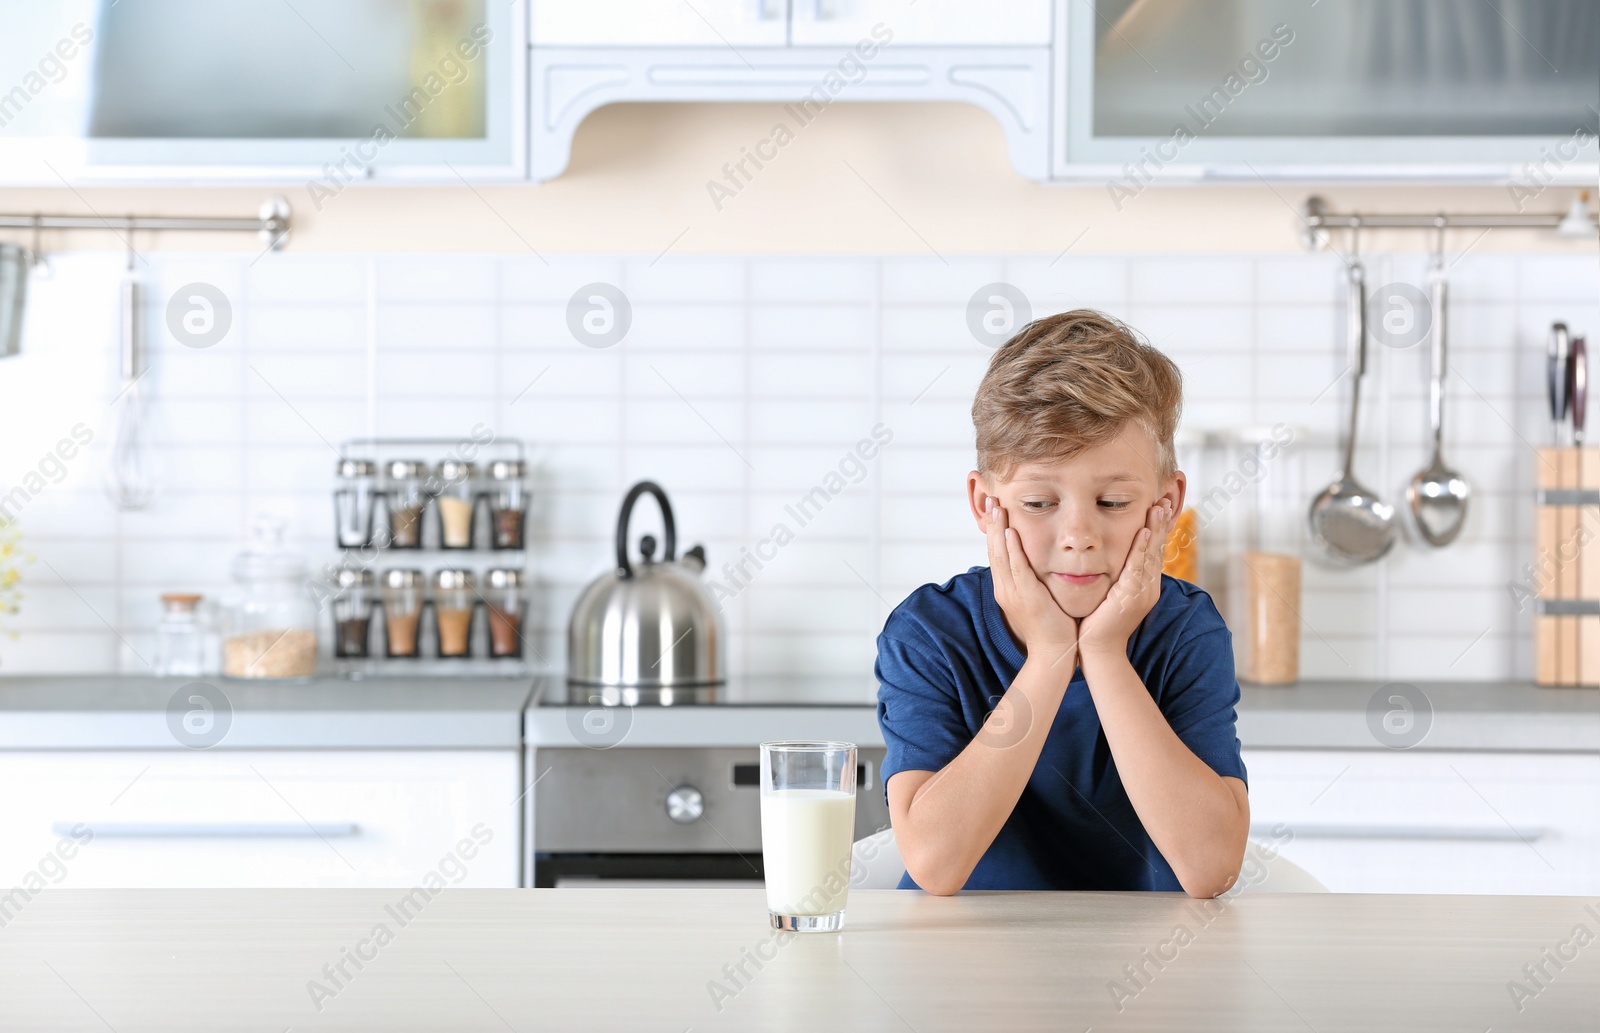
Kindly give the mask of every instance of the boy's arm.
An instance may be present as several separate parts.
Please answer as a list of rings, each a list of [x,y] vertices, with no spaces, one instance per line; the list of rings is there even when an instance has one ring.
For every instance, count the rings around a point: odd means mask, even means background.
[[[1033,772],[1076,666],[1077,622],[1061,611],[1031,568],[1016,535],[991,499],[987,549],[998,603],[1027,648],[1027,660],[974,739],[939,772],[908,770],[893,775],[886,788],[897,844],[913,880],[929,893],[947,895],[960,890],[1011,814]]]
[[[1115,763],[1128,797],[1155,846],[1171,865],[1184,890],[1193,897],[1214,897],[1232,886],[1240,869],[1248,836],[1249,808],[1245,784],[1239,778],[1218,775],[1179,738],[1127,657],[1128,638],[1160,597],[1160,561],[1172,519],[1167,506],[1157,505],[1133,545],[1121,576],[1101,605],[1080,623],[1080,662]]]

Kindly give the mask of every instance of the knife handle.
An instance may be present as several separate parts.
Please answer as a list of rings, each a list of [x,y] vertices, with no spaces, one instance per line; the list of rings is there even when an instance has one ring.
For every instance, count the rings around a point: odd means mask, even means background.
[[[1568,408],[1573,428],[1574,445],[1582,445],[1584,440],[1587,396],[1587,372],[1586,339],[1582,337],[1573,337],[1571,341],[1570,349],[1568,384],[1569,393]]]

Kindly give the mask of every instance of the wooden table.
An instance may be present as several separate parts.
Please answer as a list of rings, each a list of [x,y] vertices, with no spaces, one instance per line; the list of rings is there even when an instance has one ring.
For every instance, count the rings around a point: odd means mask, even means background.
[[[1222,903],[1151,893],[986,893],[940,898],[900,891],[854,891],[844,933],[775,938],[760,889],[446,890],[402,908],[402,890],[77,890],[47,887],[0,928],[0,1029],[149,1030],[517,1030],[647,1031],[724,1030],[1052,1030],[1316,1030],[1574,1030],[1600,1027],[1600,900],[1527,896],[1245,895]],[[1542,964],[1551,975],[1530,983],[1523,966]],[[1585,926],[1596,943],[1572,946],[1576,926]],[[1518,981],[1528,990],[1519,1011],[1509,988]]]

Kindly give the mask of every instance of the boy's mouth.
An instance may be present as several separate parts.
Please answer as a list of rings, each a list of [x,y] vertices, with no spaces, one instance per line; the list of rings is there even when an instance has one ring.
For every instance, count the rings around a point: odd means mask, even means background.
[[[1090,574],[1075,574],[1059,572],[1052,572],[1054,576],[1068,583],[1075,585],[1087,585],[1093,583],[1104,575],[1098,573]]]

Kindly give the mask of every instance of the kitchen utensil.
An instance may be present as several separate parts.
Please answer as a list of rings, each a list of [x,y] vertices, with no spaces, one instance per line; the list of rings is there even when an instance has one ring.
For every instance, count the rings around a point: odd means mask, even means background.
[[[1407,489],[1407,496],[1414,523],[1422,539],[1434,547],[1446,546],[1457,537],[1464,525],[1470,497],[1470,485],[1461,474],[1445,464],[1442,457],[1443,381],[1446,368],[1446,309],[1447,275],[1442,252],[1437,255],[1429,277],[1432,317],[1431,336],[1430,417],[1432,433],[1432,454],[1428,465],[1414,476]]]
[[[1565,323],[1557,322],[1552,325],[1547,341],[1547,385],[1549,406],[1552,423],[1552,445],[1559,446],[1563,444],[1561,425],[1565,417],[1568,394],[1566,384],[1570,347],[1568,329]]]
[[[1584,445],[1587,398],[1587,372],[1586,337],[1574,337],[1570,341],[1569,370],[1567,389],[1569,415],[1572,426],[1574,446]]]
[[[1350,414],[1341,470],[1337,479],[1319,494],[1310,506],[1309,523],[1312,540],[1330,561],[1348,565],[1357,565],[1375,561],[1387,553],[1393,545],[1397,535],[1392,507],[1355,479],[1352,470],[1356,444],[1360,397],[1360,383],[1365,370],[1366,342],[1364,273],[1358,258],[1353,257],[1347,269],[1347,323],[1354,376],[1352,380]]]
[[[691,548],[681,562],[675,560],[676,530],[671,507],[663,488],[646,480],[631,487],[623,502],[616,529],[616,567],[589,584],[574,607],[569,626],[569,683],[603,690],[595,694],[603,704],[670,703],[707,698],[706,690],[723,684],[723,631],[717,606],[700,579],[706,563],[703,546]],[[646,492],[654,496],[662,513],[665,540],[663,559],[654,559],[655,539],[644,535],[639,544],[642,560],[634,562],[628,556],[628,527],[634,504]]]
[[[8,244],[0,244],[0,358],[16,355],[20,349],[30,264],[28,253],[20,247]]]
[[[107,490],[115,506],[124,511],[145,509],[154,499],[158,485],[158,470],[144,443],[144,415],[139,383],[145,372],[141,324],[142,284],[134,272],[135,252],[129,246],[127,272],[121,283],[120,334],[119,351],[123,384],[106,477]]]

